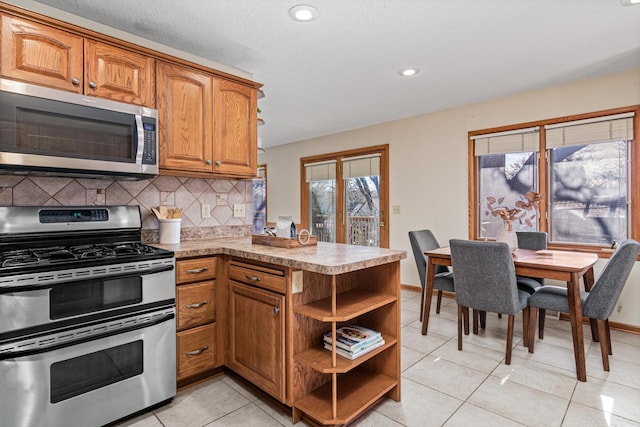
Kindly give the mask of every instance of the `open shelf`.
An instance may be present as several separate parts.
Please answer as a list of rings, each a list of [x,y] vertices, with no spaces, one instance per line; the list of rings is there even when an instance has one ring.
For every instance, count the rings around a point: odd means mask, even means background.
[[[329,425],[339,425],[349,423],[374,404],[398,384],[398,381],[385,375],[359,368],[339,377],[337,385],[338,400],[336,417],[332,417],[332,386],[331,381],[325,384],[294,403],[295,407],[319,423]]]
[[[322,373],[346,373],[350,371],[366,361],[374,357],[397,343],[397,339],[392,337],[384,336],[385,344],[382,346],[353,360],[337,355],[336,359],[337,363],[335,368],[332,367],[332,352],[320,346],[310,348],[296,355],[295,360],[300,363]]]
[[[396,301],[398,297],[389,294],[366,291],[357,289],[338,294],[336,298],[336,315],[332,316],[331,305],[332,301],[331,297],[319,300],[300,306],[294,308],[294,312],[324,322],[345,322],[378,308]]]

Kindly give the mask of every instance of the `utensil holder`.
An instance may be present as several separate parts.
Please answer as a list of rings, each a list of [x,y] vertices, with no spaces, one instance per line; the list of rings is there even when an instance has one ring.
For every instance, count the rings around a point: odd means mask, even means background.
[[[158,219],[159,223],[159,242],[162,244],[174,244],[180,242],[181,218],[174,218],[172,219],[169,218],[165,219]]]

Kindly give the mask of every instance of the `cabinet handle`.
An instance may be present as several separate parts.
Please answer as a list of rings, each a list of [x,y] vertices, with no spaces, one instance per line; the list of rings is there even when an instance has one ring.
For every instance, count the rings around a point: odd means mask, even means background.
[[[279,307],[274,307],[273,310],[274,315],[277,315],[279,313],[280,309]]]
[[[218,159],[215,163],[216,166],[220,166],[221,164],[221,163]]]
[[[78,86],[80,83],[79,79],[77,78],[73,78],[72,81],[71,81],[74,86]]]
[[[204,162],[208,165],[211,165],[212,163],[212,161],[208,159]]]
[[[208,267],[202,267],[204,268],[192,269],[185,271],[189,274],[196,274],[201,273],[207,271],[208,271]]]
[[[89,87],[93,89],[97,88],[97,84],[95,82],[91,81],[89,83]]]
[[[247,274],[245,277],[249,280],[255,282],[259,282],[260,280],[260,278],[256,276],[252,276]]]
[[[197,350],[185,352],[187,353],[185,354],[189,356],[198,355],[202,353],[208,349],[208,346],[205,346]]]
[[[196,309],[208,304],[208,301],[202,301],[202,302],[190,304],[185,305],[185,308],[192,309]]]

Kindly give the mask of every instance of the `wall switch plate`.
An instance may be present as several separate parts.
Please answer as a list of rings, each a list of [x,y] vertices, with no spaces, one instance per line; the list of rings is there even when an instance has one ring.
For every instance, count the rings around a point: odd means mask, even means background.
[[[233,207],[233,216],[236,218],[244,218],[245,216],[245,205],[243,204],[234,204]]]
[[[210,209],[210,205],[208,204],[202,204],[201,207],[201,213],[202,219],[206,219],[211,217]]]
[[[294,294],[303,292],[303,272],[304,271],[301,270],[297,271],[293,271],[292,274],[292,293]]]

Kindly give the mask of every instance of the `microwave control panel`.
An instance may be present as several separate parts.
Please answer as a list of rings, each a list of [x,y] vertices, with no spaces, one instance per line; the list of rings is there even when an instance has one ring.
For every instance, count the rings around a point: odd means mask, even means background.
[[[143,117],[144,146],[143,152],[142,163],[147,164],[156,165],[157,137],[156,128],[157,124],[156,119],[148,117]]]

